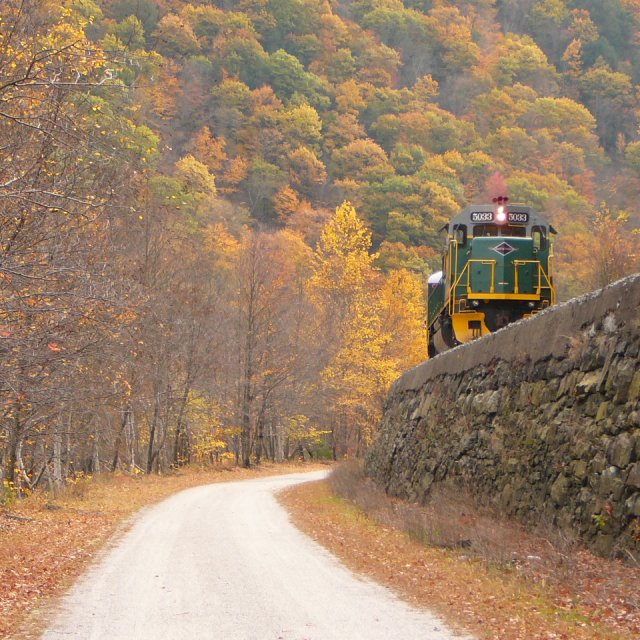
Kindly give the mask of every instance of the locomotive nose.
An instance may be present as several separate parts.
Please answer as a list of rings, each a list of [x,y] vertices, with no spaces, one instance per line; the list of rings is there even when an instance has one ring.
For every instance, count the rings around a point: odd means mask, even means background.
[[[484,293],[496,295],[517,293],[516,288],[524,284],[526,289],[531,287],[531,278],[527,271],[528,267],[523,268],[524,264],[533,257],[533,248],[531,240],[527,238],[495,237],[474,238],[471,244],[470,267],[470,284],[472,293]]]

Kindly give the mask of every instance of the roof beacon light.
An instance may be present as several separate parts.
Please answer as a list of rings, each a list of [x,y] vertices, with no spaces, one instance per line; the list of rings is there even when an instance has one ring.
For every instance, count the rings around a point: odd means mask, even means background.
[[[493,198],[493,203],[497,205],[495,217],[498,223],[503,223],[507,221],[507,213],[504,206],[509,200],[509,198],[505,196],[501,196]]]

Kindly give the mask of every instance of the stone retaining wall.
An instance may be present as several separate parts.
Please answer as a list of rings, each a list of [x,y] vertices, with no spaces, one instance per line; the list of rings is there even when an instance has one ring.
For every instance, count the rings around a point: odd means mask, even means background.
[[[411,370],[396,382],[387,400],[381,430],[366,458],[365,471],[391,494],[415,501],[425,501],[434,483],[458,484],[483,501],[489,501],[526,523],[537,524],[542,519],[576,533],[589,546],[602,555],[631,553],[640,559],[640,273],[586,297],[575,300],[446,353]]]

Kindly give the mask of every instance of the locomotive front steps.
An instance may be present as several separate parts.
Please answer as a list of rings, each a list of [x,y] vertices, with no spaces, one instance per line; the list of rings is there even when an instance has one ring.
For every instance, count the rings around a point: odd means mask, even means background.
[[[387,400],[380,432],[366,458],[365,471],[390,494],[415,501],[425,501],[434,483],[459,485],[482,501],[489,501],[525,523],[534,525],[543,520],[577,534],[586,544],[602,555],[630,553],[640,560],[640,273],[586,296],[559,305],[488,336],[453,349],[408,371],[394,384]]]

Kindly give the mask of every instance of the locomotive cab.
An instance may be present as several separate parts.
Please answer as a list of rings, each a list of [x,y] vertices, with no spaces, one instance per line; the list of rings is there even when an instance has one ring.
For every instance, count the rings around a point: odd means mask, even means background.
[[[457,345],[497,330],[510,323],[531,315],[555,303],[555,291],[552,280],[552,245],[550,238],[555,232],[545,219],[530,208],[520,205],[508,205],[502,198],[492,205],[475,205],[466,208],[447,225],[447,248],[443,262],[443,272],[432,276],[428,285],[427,324],[430,356]]]

